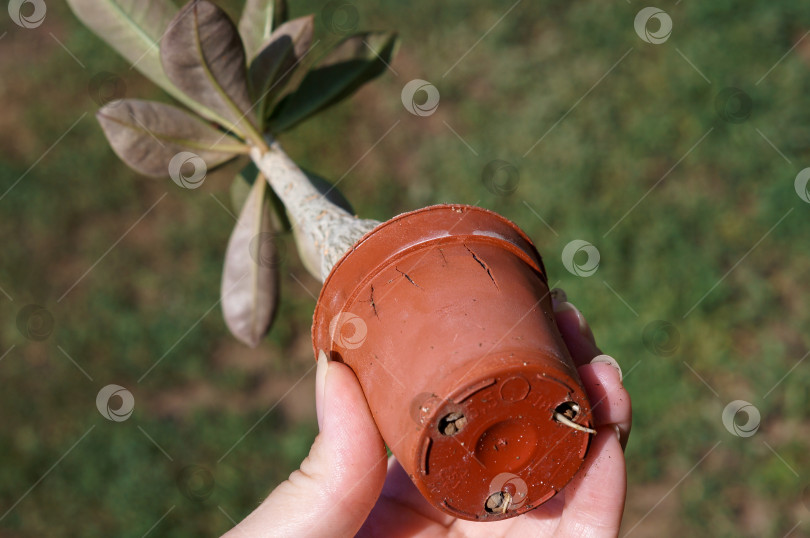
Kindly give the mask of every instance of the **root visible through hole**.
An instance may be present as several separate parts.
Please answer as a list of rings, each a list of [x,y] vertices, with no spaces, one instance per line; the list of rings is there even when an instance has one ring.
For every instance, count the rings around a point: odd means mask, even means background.
[[[485,508],[488,513],[503,514],[508,510],[512,500],[511,494],[507,492],[496,492],[489,496],[486,502]]]
[[[553,418],[558,422],[578,431],[593,434],[597,434],[596,430],[583,426],[574,422],[580,411],[580,406],[575,402],[567,401],[557,406],[554,411]]]
[[[454,412],[445,416],[439,421],[438,428],[441,434],[446,436],[450,436],[454,435],[463,429],[467,422],[466,416],[459,412]]]

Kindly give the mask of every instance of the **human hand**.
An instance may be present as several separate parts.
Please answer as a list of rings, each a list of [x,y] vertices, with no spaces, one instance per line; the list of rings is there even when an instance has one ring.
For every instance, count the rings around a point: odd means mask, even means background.
[[[423,498],[394,457],[389,458],[356,377],[346,365],[328,361],[323,353],[318,360],[316,379],[316,408],[320,431],[308,456],[288,480],[279,485],[259,507],[225,536],[229,538],[263,536],[406,536],[423,535],[490,536],[523,535],[564,537],[617,536],[626,496],[626,476],[623,450],[631,428],[631,405],[629,396],[621,383],[621,370],[614,359],[602,354],[584,317],[566,298],[562,290],[554,290],[554,309],[559,329],[575,363],[590,401],[597,432],[582,468],[570,483],[557,495],[536,509],[511,519],[485,523],[460,520],[436,509]]]

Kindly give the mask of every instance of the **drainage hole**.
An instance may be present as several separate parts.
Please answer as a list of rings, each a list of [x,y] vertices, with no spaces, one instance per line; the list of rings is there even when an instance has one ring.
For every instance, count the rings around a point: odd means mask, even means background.
[[[490,495],[487,500],[485,505],[485,509],[488,513],[499,514],[504,514],[508,509],[511,503],[512,497],[508,492],[499,491]]]
[[[438,426],[439,431],[442,435],[449,436],[454,435],[463,429],[467,423],[467,419],[461,412],[454,412],[446,415],[440,419]]]
[[[557,406],[554,411],[554,415],[560,414],[570,420],[574,420],[578,415],[580,411],[580,406],[576,402],[570,401],[566,401]]]

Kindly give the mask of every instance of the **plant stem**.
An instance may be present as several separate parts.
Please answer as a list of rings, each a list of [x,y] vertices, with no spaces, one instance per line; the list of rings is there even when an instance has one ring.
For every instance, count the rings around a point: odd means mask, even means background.
[[[322,282],[340,258],[365,234],[381,223],[377,221],[358,218],[328,200],[310,181],[304,173],[287,155],[276,140],[268,140],[266,147],[252,146],[250,153],[252,159],[284,204],[291,222],[299,252],[306,267],[314,276]]]

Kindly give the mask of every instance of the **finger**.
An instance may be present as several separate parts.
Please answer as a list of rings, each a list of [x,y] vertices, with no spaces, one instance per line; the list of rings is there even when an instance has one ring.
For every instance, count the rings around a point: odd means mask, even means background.
[[[431,505],[419,491],[399,462],[392,456],[389,461],[388,474],[381,496],[394,500],[423,516],[446,525],[452,522],[455,518],[438,510]]]
[[[323,410],[325,405],[324,394],[326,374],[329,368],[329,362],[325,353],[321,351],[318,357],[316,372],[316,415],[319,428],[319,432],[323,426]]]
[[[358,381],[353,372],[343,364],[329,361],[321,383],[323,390],[320,418],[321,430],[300,469],[292,473],[288,480],[279,485],[262,504],[231,532],[227,536],[350,536],[355,534],[372,509],[385,481],[387,454]],[[325,361],[325,356],[318,359]]]
[[[572,309],[573,304],[569,302],[566,292],[561,288],[555,288],[550,291],[552,299],[552,303],[554,311],[563,310],[573,310],[576,314],[579,322],[579,327],[583,335],[593,343],[595,344],[594,336],[583,315],[575,307]]]
[[[609,427],[599,427],[582,468],[575,477],[564,490],[565,504],[559,526],[554,535],[564,537],[599,536],[618,536],[626,495],[626,473],[624,455],[614,430]]]
[[[570,302],[554,302],[554,312],[559,330],[575,364],[579,366],[589,363],[591,359],[601,353],[595,342],[592,331],[581,312]]]
[[[446,527],[456,519],[438,510],[430,504],[415,486],[395,457],[391,456],[388,462],[388,474],[381,494],[371,513],[358,534],[363,537],[383,536],[392,537],[425,535],[446,531]]]
[[[632,413],[631,402],[629,394],[622,384],[620,374],[617,368],[608,363],[600,361],[603,355],[594,359],[596,362],[579,367],[578,371],[591,404],[591,409],[596,426],[614,425],[618,427],[622,446],[626,446],[632,423]]]

